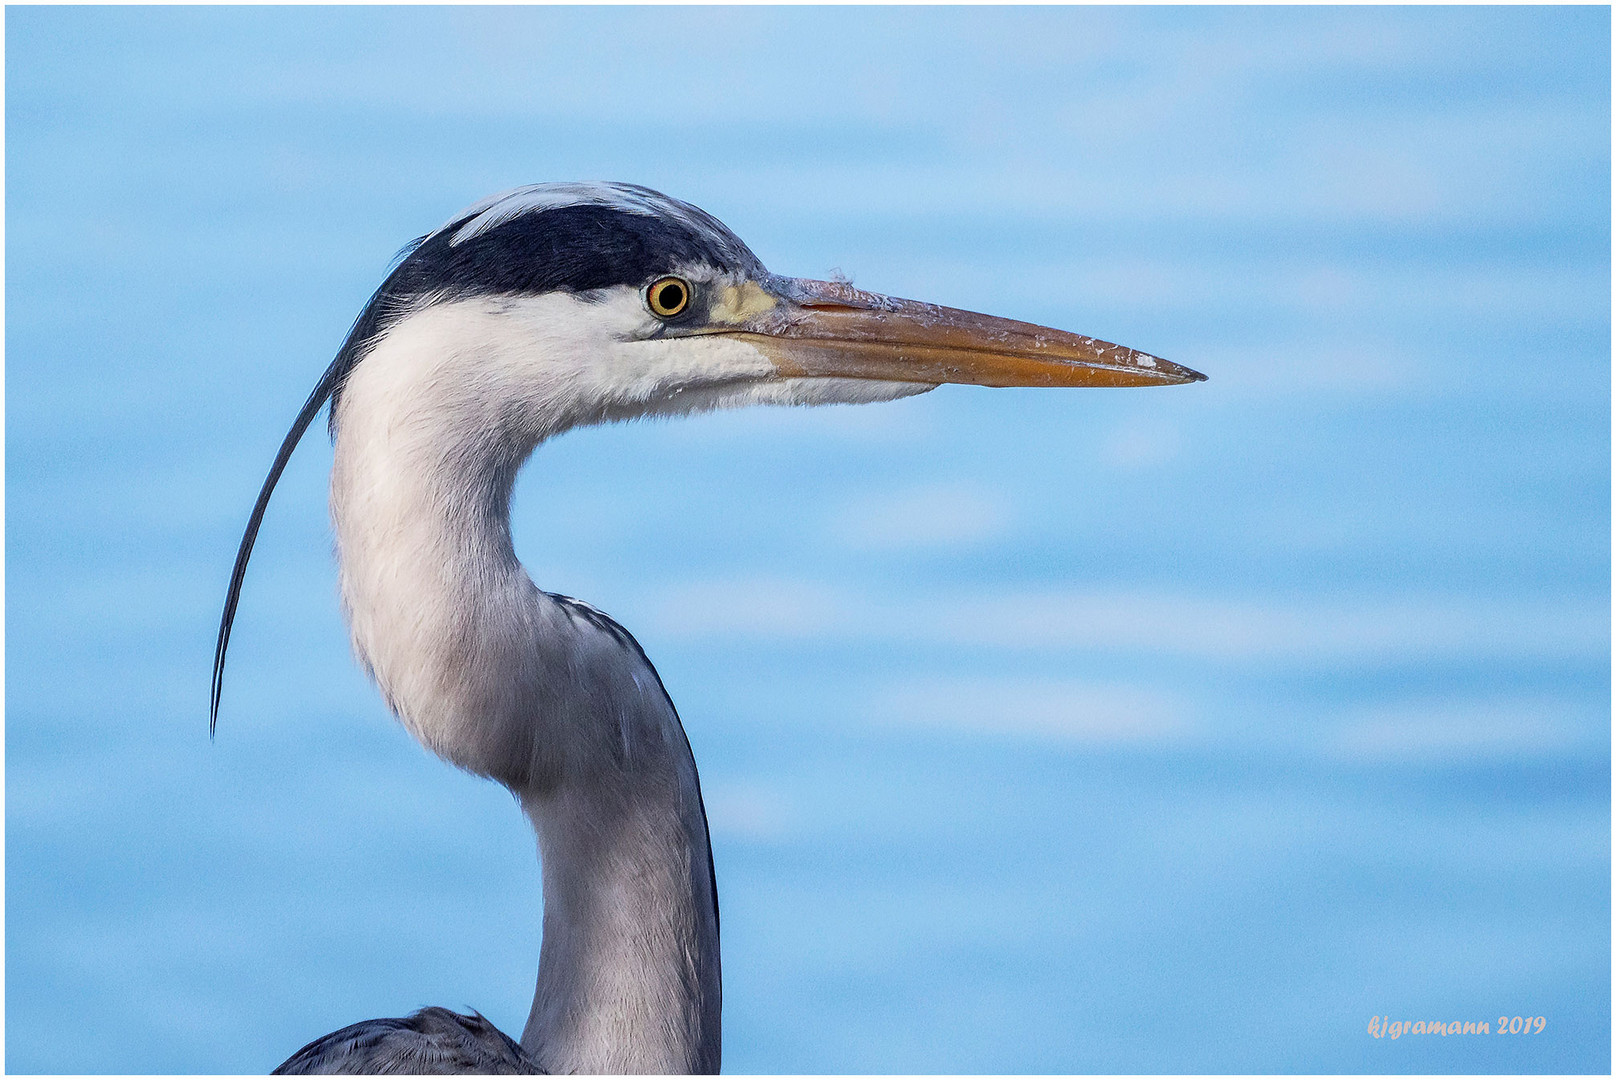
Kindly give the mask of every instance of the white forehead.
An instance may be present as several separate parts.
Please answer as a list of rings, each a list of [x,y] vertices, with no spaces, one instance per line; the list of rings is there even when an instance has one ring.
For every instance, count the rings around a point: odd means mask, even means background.
[[[698,232],[710,232],[715,222],[697,208],[641,186],[616,182],[551,182],[524,186],[490,196],[463,210],[430,235],[435,236],[458,222],[463,222],[450,239],[450,246],[457,246],[526,213],[576,205],[590,205],[610,207],[629,213],[675,220]]]

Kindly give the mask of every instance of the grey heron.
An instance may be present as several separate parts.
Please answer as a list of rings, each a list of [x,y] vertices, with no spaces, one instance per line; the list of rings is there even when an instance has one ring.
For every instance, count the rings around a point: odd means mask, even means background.
[[[327,403],[334,450],[330,495],[342,602],[356,655],[405,729],[441,759],[510,788],[535,831],[542,868],[542,934],[535,997],[519,1044],[479,1016],[438,1009],[350,1026],[305,1046],[279,1072],[465,1072],[710,1073],[720,1068],[719,914],[708,829],[695,763],[678,715],[649,659],[629,632],[587,603],[536,588],[513,551],[508,508],[517,473],[539,443],[579,425],[759,404],[867,403],[898,399],[953,382],[991,386],[1147,386],[1201,381],[1200,373],[1132,349],[1044,327],[860,291],[849,284],[774,276],[726,226],[696,207],[633,184],[571,183],[526,186],[479,202],[411,245],[366,306],[281,444],[241,539],[217,638],[209,727],[217,726],[225,655],[248,561],[272,491],[299,439]]]

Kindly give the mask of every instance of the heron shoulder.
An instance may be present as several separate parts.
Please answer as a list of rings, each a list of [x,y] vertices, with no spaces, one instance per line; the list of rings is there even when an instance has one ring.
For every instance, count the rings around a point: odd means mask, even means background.
[[[522,1047],[476,1011],[464,1015],[439,1007],[429,1007],[403,1018],[374,1019],[353,1024],[311,1042],[274,1070],[276,1075],[385,1074],[426,1075],[465,1074],[504,1075],[541,1074],[545,1072],[523,1051]]]

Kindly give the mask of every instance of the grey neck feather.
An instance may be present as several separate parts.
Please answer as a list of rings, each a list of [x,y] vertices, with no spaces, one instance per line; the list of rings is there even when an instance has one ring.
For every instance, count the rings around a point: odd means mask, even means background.
[[[717,1072],[720,1056],[720,977],[716,899],[696,769],[682,727],[655,673],[626,633],[590,608],[538,591],[515,557],[509,529],[509,501],[516,473],[535,445],[563,423],[490,412],[488,386],[462,369],[487,371],[470,349],[431,358],[396,331],[355,369],[344,390],[338,416],[331,498],[343,597],[355,649],[400,719],[427,748],[463,768],[499,780],[517,795],[536,832],[543,869],[543,935],[536,993],[521,1044],[550,1072]]]

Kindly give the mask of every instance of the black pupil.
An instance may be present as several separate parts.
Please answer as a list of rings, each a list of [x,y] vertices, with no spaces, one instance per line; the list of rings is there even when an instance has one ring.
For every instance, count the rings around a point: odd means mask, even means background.
[[[656,298],[658,306],[665,311],[671,311],[681,306],[684,299],[684,293],[682,287],[674,283],[669,283],[659,287]]]

